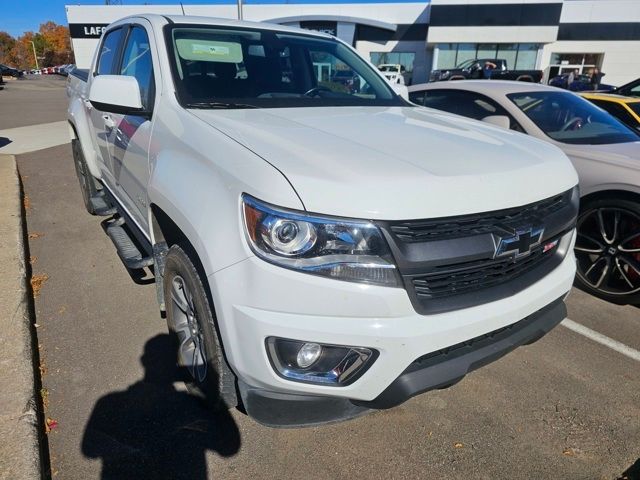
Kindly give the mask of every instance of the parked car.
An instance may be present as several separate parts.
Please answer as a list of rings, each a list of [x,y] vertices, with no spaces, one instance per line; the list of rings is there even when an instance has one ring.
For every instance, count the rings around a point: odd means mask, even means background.
[[[591,92],[580,94],[585,98],[606,111],[633,129],[640,131],[640,98],[636,97],[627,97],[619,95]]]
[[[0,64],[0,75],[3,76],[10,76],[15,78],[19,78],[23,76],[23,75],[22,71],[12,67],[2,64]]]
[[[409,87],[410,97],[417,104],[496,124],[543,139],[561,148],[572,161],[580,176],[581,210],[577,225],[578,233],[575,251],[577,259],[577,284],[585,290],[610,302],[640,304],[640,136],[615,118],[574,93],[543,85],[530,85],[514,82],[463,81],[450,84],[426,84]]]
[[[398,64],[382,64],[377,66],[378,68],[389,82],[393,84],[410,85],[411,83],[411,78],[404,65]]]
[[[496,66],[491,71],[490,80],[513,80],[527,82],[539,83],[543,76],[543,72],[539,70],[509,70],[506,59],[484,59],[471,59],[466,61],[451,69],[445,69],[433,70],[430,75],[429,82],[448,81],[470,79],[485,79],[486,77],[484,66],[488,63]]]
[[[126,266],[133,270],[153,266],[160,308],[165,310],[169,328],[178,338],[179,364],[190,374],[189,389],[207,399],[212,408],[228,408],[241,403],[248,414],[264,424],[278,426],[310,425],[345,419],[374,409],[393,407],[422,392],[451,385],[472,370],[544,335],[567,315],[563,301],[573,282],[576,264],[571,251],[578,208],[577,173],[565,155],[553,145],[491,126],[414,107],[397,95],[385,78],[349,45],[329,35],[277,25],[183,16],[143,15],[121,19],[105,29],[89,73],[74,70],[67,80],[73,154],[84,204],[90,213],[108,216],[103,225]],[[323,83],[314,64],[317,58],[343,63],[360,80],[368,95],[345,92],[341,85]]]
[[[620,95],[631,97],[640,97],[640,78],[635,80],[624,85],[620,87],[615,88],[610,92]]]
[[[552,86],[578,92],[587,91],[593,91],[593,87],[591,83],[591,76],[586,74],[577,75],[572,82],[568,85],[569,75],[567,72],[567,74],[559,75],[549,80],[548,84]],[[615,87],[605,84],[600,84],[598,91],[606,92],[611,90]]]

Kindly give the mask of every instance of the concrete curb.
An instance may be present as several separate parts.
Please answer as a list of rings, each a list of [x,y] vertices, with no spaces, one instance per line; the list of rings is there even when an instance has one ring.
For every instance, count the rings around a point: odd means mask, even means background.
[[[0,479],[41,479],[40,432],[34,361],[33,329],[31,315],[24,240],[24,229],[19,180],[15,158],[11,155],[0,155],[0,440]]]

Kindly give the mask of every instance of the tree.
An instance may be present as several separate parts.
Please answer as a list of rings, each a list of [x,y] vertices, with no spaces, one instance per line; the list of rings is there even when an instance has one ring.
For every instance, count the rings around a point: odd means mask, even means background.
[[[6,32],[0,30],[0,63],[8,63],[9,53],[15,45],[15,39],[11,35]]]
[[[49,21],[40,25],[39,32],[26,32],[16,40],[5,32],[0,32],[0,63],[6,63],[17,68],[26,69],[35,68],[34,47],[38,58],[40,67],[44,67],[70,63],[74,61],[70,42],[69,31],[67,27]]]

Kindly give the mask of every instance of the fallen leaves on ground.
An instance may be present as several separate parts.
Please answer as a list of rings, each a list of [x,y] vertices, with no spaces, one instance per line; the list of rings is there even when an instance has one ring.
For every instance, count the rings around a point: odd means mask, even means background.
[[[454,443],[454,448],[463,448],[464,446],[464,444],[459,442],[455,442],[457,443]]]
[[[49,404],[49,390],[44,387],[40,389],[40,394],[42,401],[43,408],[46,410],[48,408]]]
[[[30,256],[29,261],[30,264],[32,265],[36,263],[37,261],[37,256]]]
[[[23,200],[23,206],[25,211],[29,211],[31,208],[31,203],[30,198],[28,194],[25,194]]]
[[[45,234],[41,232],[33,232],[28,234],[28,238],[31,239],[36,239],[44,236]]]
[[[48,279],[49,278],[47,274],[37,274],[32,276],[31,281],[31,285],[34,297],[38,296],[43,285]]]
[[[46,420],[45,429],[46,433],[48,433],[54,429],[58,427],[58,422],[55,420],[49,417],[48,416]]]

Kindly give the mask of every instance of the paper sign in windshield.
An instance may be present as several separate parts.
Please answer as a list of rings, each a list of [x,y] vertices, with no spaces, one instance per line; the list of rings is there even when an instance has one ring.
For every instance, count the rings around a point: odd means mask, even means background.
[[[176,44],[179,55],[186,60],[231,63],[241,63],[243,59],[242,49],[240,43],[189,39],[177,39]]]

